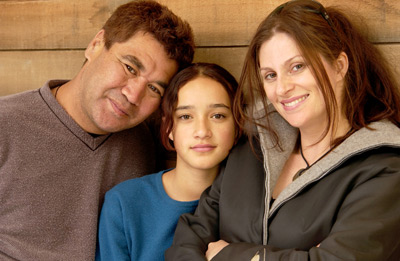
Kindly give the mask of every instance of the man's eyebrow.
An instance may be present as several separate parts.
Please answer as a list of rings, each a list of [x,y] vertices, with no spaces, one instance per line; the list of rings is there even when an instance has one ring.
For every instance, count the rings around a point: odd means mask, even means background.
[[[136,66],[139,70],[144,71],[146,70],[144,66],[140,60],[136,57],[131,55],[124,55],[123,58],[127,60]]]
[[[163,82],[159,81],[156,81],[157,84],[161,86],[164,90],[168,87],[168,83]]]
[[[137,57],[130,55],[124,55],[123,58],[127,60],[131,63],[135,65],[139,70],[145,72],[146,70],[146,69],[143,64]],[[157,84],[164,89],[166,89],[168,87],[168,83],[167,83],[160,81],[156,81]]]

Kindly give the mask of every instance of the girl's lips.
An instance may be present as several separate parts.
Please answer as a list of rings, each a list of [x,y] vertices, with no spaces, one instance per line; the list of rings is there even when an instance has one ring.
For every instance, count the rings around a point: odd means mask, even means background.
[[[190,148],[193,150],[197,152],[208,152],[214,149],[217,146],[215,146],[208,144],[200,144],[196,145]]]
[[[307,99],[308,95],[309,94],[302,96],[298,97],[294,97],[294,98],[281,101],[281,103],[284,107],[289,108],[293,108],[297,107],[298,104],[302,102],[306,99]]]

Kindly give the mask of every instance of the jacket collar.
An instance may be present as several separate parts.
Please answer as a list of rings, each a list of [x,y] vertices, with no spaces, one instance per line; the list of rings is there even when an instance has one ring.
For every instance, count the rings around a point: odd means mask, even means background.
[[[285,188],[277,198],[272,206],[271,211],[273,211],[284,201],[293,196],[303,187],[312,182],[321,178],[339,165],[347,159],[362,152],[384,146],[400,147],[400,129],[390,122],[386,120],[371,123],[367,128],[363,128],[353,134],[323,158],[315,163],[298,178]],[[282,151],[274,145],[270,135],[267,134],[265,130],[258,128],[262,150],[264,158],[264,167],[266,174],[266,206],[268,206],[273,189],[279,176],[284,164],[293,150],[295,146],[299,133],[298,129],[291,126],[273,109],[270,114],[270,124],[279,135]]]
[[[322,178],[341,164],[341,163],[359,153],[380,147],[385,146],[395,147],[400,149],[400,128],[386,120],[372,123],[367,128],[363,128],[354,133],[328,154],[324,157],[315,163],[298,178],[285,188],[274,202],[270,209],[270,202],[273,189],[279,176],[284,164],[293,150],[299,134],[299,131],[286,122],[272,106],[270,106],[269,123],[279,136],[281,149],[275,146],[271,137],[264,129],[257,127],[260,139],[260,145],[264,159],[264,167],[266,175],[265,187],[266,195],[264,200],[265,208],[264,207],[263,241],[264,245],[268,240],[268,219],[275,210],[282,204],[294,196],[303,188],[308,184]],[[256,116],[262,120],[262,111],[257,111]]]

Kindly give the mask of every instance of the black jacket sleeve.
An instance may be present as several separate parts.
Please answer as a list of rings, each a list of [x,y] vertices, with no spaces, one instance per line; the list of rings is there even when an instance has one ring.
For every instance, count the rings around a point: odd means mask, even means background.
[[[302,193],[281,206],[277,214],[285,216],[291,223],[284,222],[279,228],[283,230],[301,229],[302,220],[292,218],[310,202],[305,196],[322,200],[325,205],[332,205],[335,214],[326,216],[320,209],[310,210],[314,215],[310,213],[302,218],[311,218],[312,223],[328,222],[326,232],[321,231],[321,239],[316,242],[313,237],[314,233],[304,237],[293,230],[293,237],[311,244],[303,249],[287,247],[273,247],[279,244],[283,246],[286,242],[276,242],[269,245],[262,245],[263,200],[265,191],[261,190],[264,179],[262,175],[263,167],[248,148],[238,146],[229,156],[225,169],[216,180],[211,188],[203,194],[197,210],[194,215],[184,215],[179,221],[172,247],[166,253],[166,260],[206,260],[204,256],[209,242],[213,242],[222,239],[230,243],[214,257],[211,261],[277,260],[400,260],[400,242],[398,235],[400,228],[400,158],[398,149],[393,150],[387,149],[376,150],[359,155],[344,165],[336,172],[304,189]],[[310,217],[316,215],[316,220]],[[334,202],[336,196],[338,201]]]
[[[277,248],[270,245],[263,245],[248,243],[234,243],[227,246],[214,257],[212,261],[232,260],[230,261],[248,260],[325,260],[369,260],[373,261],[388,260],[400,260],[400,241],[398,237],[400,230],[400,158],[398,152],[382,150],[360,155],[358,163],[349,164],[345,169],[350,176],[350,172],[360,173],[360,175],[354,175],[353,183],[348,183],[350,190],[343,194],[343,202],[338,208],[337,214],[331,217],[333,225],[325,238],[307,250],[302,250],[294,248]],[[254,255],[249,258],[250,252]],[[294,223],[300,220],[293,220]]]

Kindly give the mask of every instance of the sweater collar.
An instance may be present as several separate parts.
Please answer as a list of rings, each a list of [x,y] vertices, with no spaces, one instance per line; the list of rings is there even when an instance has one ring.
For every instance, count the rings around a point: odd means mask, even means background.
[[[64,84],[69,81],[65,80],[51,80],[46,83],[39,91],[41,96],[50,109],[55,115],[65,126],[70,132],[84,143],[88,147],[92,150],[95,150],[103,144],[112,134],[96,136],[93,136],[82,129],[71,117],[62,107],[57,101],[51,91],[51,89],[55,88]]]

